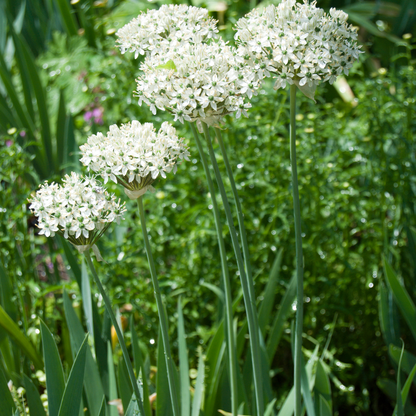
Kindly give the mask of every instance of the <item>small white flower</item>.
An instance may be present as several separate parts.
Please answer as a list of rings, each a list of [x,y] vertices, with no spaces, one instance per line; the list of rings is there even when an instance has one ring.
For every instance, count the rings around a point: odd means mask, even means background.
[[[166,177],[165,172],[170,172],[177,163],[184,159],[189,160],[189,153],[184,141],[176,135],[176,129],[165,121],[157,133],[152,123],[142,124],[135,120],[130,123],[124,124],[119,127],[115,125],[111,126],[106,136],[99,134],[90,136],[85,144],[80,147],[82,156],[81,161],[88,169],[102,176],[105,183],[110,179],[131,191],[137,191],[152,184],[158,176]],[[176,117],[184,119],[189,118],[181,103],[175,103]],[[96,161],[92,160],[88,155],[95,152],[98,156]],[[84,211],[88,209],[83,207]]]
[[[153,55],[160,54],[168,49],[180,47],[183,44],[196,43],[200,43],[217,36],[218,30],[216,26],[216,21],[209,17],[207,9],[184,5],[163,5],[157,10],[152,9],[140,14],[139,16],[117,31],[118,42],[122,53],[129,51],[134,53],[135,59],[140,55],[150,54]]]
[[[66,175],[62,185],[44,183],[29,202],[31,202],[30,208],[38,219],[39,234],[48,237],[58,233],[75,245],[93,245],[105,229],[115,220],[119,221],[125,209],[123,204],[115,201],[115,196],[108,193],[94,177],[84,177],[72,172],[71,175]],[[92,159],[88,157],[92,164]]]
[[[357,42],[357,30],[347,23],[348,14],[332,8],[328,16],[322,9],[316,7],[316,1],[310,3],[306,0],[302,3],[298,3],[294,0],[282,0],[277,6],[271,5],[260,10],[256,9],[237,22],[235,38],[237,43],[239,56],[244,58],[252,68],[259,80],[272,75],[277,78],[274,88],[284,88],[288,84],[294,83],[301,87],[306,85],[314,91],[320,81],[333,83],[337,76],[343,73],[347,75],[354,62],[362,52]]]
[[[260,80],[255,75],[251,66],[247,65],[237,50],[219,39],[209,43],[183,44],[179,47],[169,49],[162,55],[147,56],[141,67],[143,74],[138,78],[136,94],[140,98],[140,102],[144,102],[151,107],[157,102],[157,108],[171,112],[175,116],[175,120],[201,121],[217,126],[225,115],[235,113],[240,107],[247,108],[246,103],[256,93],[260,86]]]

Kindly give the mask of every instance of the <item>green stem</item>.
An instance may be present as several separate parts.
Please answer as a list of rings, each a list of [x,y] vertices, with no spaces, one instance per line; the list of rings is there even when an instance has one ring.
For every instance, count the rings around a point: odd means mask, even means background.
[[[254,293],[254,288],[250,289],[250,285],[254,284],[248,280],[236,231],[234,225],[230,207],[212,145],[211,139],[208,126],[202,122],[205,137],[207,142],[212,165],[214,169],[216,180],[219,188],[225,211],[235,254],[240,275],[240,279],[241,283],[247,316],[250,341],[252,351],[252,355],[251,353],[254,378],[254,387],[256,402],[258,416],[263,416],[264,412],[264,401],[262,383],[260,355],[259,332],[259,328],[257,322],[257,311]]]
[[[214,217],[220,252],[221,261],[224,284],[226,309],[225,330],[227,336],[228,352],[230,359],[230,383],[232,407],[232,415],[237,416],[238,406],[237,368],[237,359],[233,326],[232,296],[229,275],[225,245],[222,233],[222,228],[217,201],[215,195],[215,190],[205,155],[197,132],[193,123],[190,123],[194,136],[204,169],[208,184],[208,188],[211,195]]]
[[[133,369],[127,349],[122,332],[119,326],[116,318],[112,309],[111,302],[106,293],[97,274],[90,255],[88,249],[84,254],[97,286],[103,298],[106,309],[109,315],[116,332],[123,355],[127,368],[132,385],[135,396],[137,400],[139,406],[140,414],[144,416],[146,415],[143,405],[141,396]]]
[[[302,247],[301,222],[299,192],[297,172],[296,151],[296,85],[291,85],[290,90],[290,151],[292,178],[292,184],[294,211],[296,250],[297,293],[296,323],[295,352],[294,376],[295,382],[295,416],[301,416],[302,407],[301,406],[301,366],[303,319],[303,256]]]
[[[250,257],[245,226],[244,223],[244,216],[241,205],[234,178],[233,172],[230,164],[228,158],[225,146],[222,137],[220,129],[216,128],[215,129],[216,136],[220,146],[221,151],[230,183],[232,191],[236,206],[239,229],[240,234],[242,242],[242,247],[244,259],[245,267],[248,279],[252,281],[252,273],[250,261]]]
[[[138,202],[141,226],[149,265],[157,306],[163,343],[167,369],[168,381],[172,404],[173,416],[179,416],[179,406],[176,387],[173,364],[169,341],[167,320],[158,282],[155,266],[152,254],[149,240],[146,225],[145,215],[143,205],[142,198],[138,197]]]

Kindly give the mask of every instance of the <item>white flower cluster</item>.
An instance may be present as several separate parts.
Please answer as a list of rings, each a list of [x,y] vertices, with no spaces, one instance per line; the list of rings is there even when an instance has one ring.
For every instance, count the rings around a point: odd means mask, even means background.
[[[235,38],[239,47],[239,54],[249,62],[259,78],[268,77],[272,72],[276,80],[275,88],[285,88],[286,84],[296,84],[301,89],[308,89],[313,92],[320,81],[328,81],[332,84],[336,80],[337,76],[343,73],[347,75],[354,61],[361,52],[357,43],[357,30],[347,23],[348,14],[332,8],[328,16],[322,9],[316,7],[316,2],[310,3],[306,0],[302,3],[296,3],[296,0],[284,0],[277,6],[272,5],[260,10],[256,9],[237,22]]]
[[[124,205],[115,201],[115,196],[108,193],[94,177],[84,177],[73,172],[63,178],[63,186],[55,183],[50,184],[46,182],[42,185],[33,198],[29,199],[31,203],[30,208],[38,218],[39,235],[53,236],[57,233],[63,236],[76,246],[85,245],[93,246],[113,221],[119,223],[125,210]]]
[[[168,50],[162,55],[148,56],[141,66],[143,73],[137,80],[137,89],[136,94],[139,98],[139,105],[145,103],[150,106],[151,111],[156,115],[156,109],[167,110],[175,115],[175,121],[202,121],[210,125],[217,126],[222,117],[235,112],[238,119],[242,114],[247,115],[246,110],[252,106],[248,101],[260,86],[260,80],[256,78],[256,74],[237,53],[236,49],[219,40],[208,43],[184,44],[180,47]]]
[[[189,160],[189,153],[183,139],[178,138],[175,127],[165,121],[157,133],[152,123],[142,124],[136,120],[120,126],[111,125],[106,137],[101,133],[90,136],[86,144],[80,146],[82,156],[81,161],[87,168],[101,175],[105,184],[110,179],[116,183],[121,183],[128,191],[138,191],[150,185],[159,175],[166,179],[166,174],[172,171],[176,173],[178,160]]]
[[[134,52],[136,58],[140,55],[162,53],[166,50],[172,47],[177,47],[184,43],[199,43],[207,39],[216,37],[218,30],[216,26],[216,21],[210,18],[206,9],[184,5],[163,5],[157,10],[149,10],[145,13],[140,14],[139,16],[117,31],[118,40],[119,46],[123,54],[127,51]]]

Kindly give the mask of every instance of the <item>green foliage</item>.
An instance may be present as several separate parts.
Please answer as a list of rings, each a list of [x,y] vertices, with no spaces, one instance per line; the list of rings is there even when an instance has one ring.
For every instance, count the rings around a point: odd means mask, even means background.
[[[300,96],[298,116],[298,151],[305,267],[305,354],[310,358],[306,367],[309,411],[318,414],[375,415],[378,408],[393,410],[399,386],[405,414],[415,414],[410,391],[416,369],[410,352],[415,348],[412,308],[416,293],[416,226],[415,221],[416,167],[414,158],[415,110],[414,40],[401,40],[402,33],[412,32],[413,1],[392,4],[354,3],[345,8],[371,44],[369,51],[355,67],[348,81],[356,100],[342,102],[333,86],[319,87],[316,106]],[[119,397],[126,383],[118,347],[111,349],[111,325],[71,246],[65,240],[48,241],[35,233],[34,220],[27,209],[27,198],[42,179],[58,179],[63,173],[77,167],[77,146],[85,141],[87,135],[131,119],[154,122],[171,121],[168,114],[152,115],[148,109],[137,107],[133,92],[140,62],[115,50],[113,31],[149,5],[142,1],[110,2],[100,8],[85,0],[74,4],[45,1],[0,4],[0,94],[0,260],[0,305],[3,318],[0,333],[0,390],[11,379],[15,386],[25,386],[28,407],[38,409],[44,386],[32,375],[32,367],[47,348],[44,358],[63,360],[62,377],[66,380],[72,367],[81,379],[82,353],[86,362],[83,384],[71,382],[71,390],[84,385],[82,403],[92,415],[117,413],[116,407],[106,403]],[[205,416],[214,415],[217,409],[229,410],[226,386],[228,382],[221,299],[209,287],[220,288],[219,258],[210,201],[197,151],[186,126],[175,125],[188,140],[193,160],[180,166],[177,176],[156,183],[157,193],[145,196],[151,243],[168,312],[171,340],[175,340],[178,315],[180,336],[173,346],[175,360],[179,355],[183,401],[190,403],[188,384],[195,404],[203,406]],[[243,206],[273,392],[277,400],[267,408],[270,414],[293,414],[290,328],[287,322],[293,316],[294,284],[294,244],[288,146],[288,101],[285,91],[274,92],[268,83],[254,100],[249,119],[227,121],[223,134]],[[108,264],[98,266],[99,273],[123,317],[129,316],[131,324],[125,335],[135,361],[136,375],[141,374],[145,398],[159,389],[169,395],[163,380],[163,353],[157,340],[158,322],[135,206],[129,200],[126,220],[100,241],[100,249]],[[240,364],[243,371],[247,371],[247,329],[234,257],[229,258]],[[224,38],[232,40],[231,24],[250,7],[247,2],[229,2],[224,14],[211,2],[206,3],[222,24]],[[332,339],[322,361],[313,352],[316,343],[323,345],[334,328]],[[43,319],[54,336],[41,343],[39,317]],[[399,372],[397,354],[401,336],[406,344]],[[101,110],[102,120],[86,120],[86,113],[95,109]],[[241,400],[251,403],[251,391],[245,391],[240,373]],[[214,143],[222,174],[226,177],[218,146]],[[229,235],[225,230],[226,250],[233,253]],[[158,399],[158,413],[165,415],[165,404]],[[385,255],[386,284],[380,283]],[[92,347],[82,343],[87,329]],[[58,413],[63,392],[61,383],[58,404],[53,405]],[[380,301],[381,331],[378,322],[377,297]],[[184,360],[188,360],[191,378],[187,378]],[[4,406],[14,407],[7,393]],[[391,378],[389,358],[397,373]],[[150,414],[150,401],[145,400],[145,411]],[[46,384],[52,383],[48,364]],[[56,341],[58,355],[50,354]],[[375,385],[377,380],[390,399]],[[332,316],[339,316],[335,329]],[[64,286],[71,296],[62,295]],[[130,391],[123,401],[130,402]],[[320,5],[333,6],[329,0]],[[179,296],[181,308],[176,314]],[[122,192],[109,184],[123,198]]]

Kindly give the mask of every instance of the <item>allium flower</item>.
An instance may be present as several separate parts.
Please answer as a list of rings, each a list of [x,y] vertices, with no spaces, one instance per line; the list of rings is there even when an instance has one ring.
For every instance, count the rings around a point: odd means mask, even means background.
[[[108,193],[94,177],[84,177],[72,171],[71,175],[66,175],[62,185],[54,183],[48,184],[46,181],[29,201],[31,203],[30,208],[38,219],[39,234],[49,237],[58,234],[62,235],[74,245],[86,248],[92,247],[113,221],[119,223],[125,210],[124,205],[115,201],[115,196]]]
[[[314,92],[319,82],[329,81],[332,85],[338,75],[344,74],[348,75],[349,70],[361,52],[357,43],[357,30],[347,23],[348,15],[342,11],[331,8],[328,16],[322,9],[316,7],[316,2],[309,3],[305,0],[303,4],[298,3],[294,0],[284,0],[277,6],[272,5],[260,10],[256,9],[237,22],[235,38],[239,47],[239,53],[252,67],[258,78],[272,75],[276,78],[275,89],[285,88],[286,84],[296,84],[304,94],[313,99]]]
[[[90,136],[86,144],[80,146],[82,156],[81,161],[87,168],[101,175],[105,184],[109,179],[124,186],[126,194],[132,199],[136,199],[148,190],[159,175],[166,179],[166,174],[172,171],[176,173],[178,162],[183,159],[189,160],[189,153],[183,139],[178,138],[176,130],[171,124],[164,122],[157,133],[152,123],[142,124],[135,120],[130,123],[119,126],[113,124],[105,137],[102,133]]]
[[[150,106],[151,111],[156,115],[156,109],[167,110],[175,115],[175,121],[202,121],[210,125],[217,126],[223,116],[237,112],[237,117],[249,107],[248,99],[257,93],[260,83],[253,70],[237,55],[237,51],[221,40],[209,43],[185,44],[178,48],[174,48],[167,51],[162,55],[156,55],[147,57],[141,67],[144,74],[138,77],[136,94],[139,98],[139,105],[145,103]]]
[[[123,54],[127,51],[134,52],[136,58],[140,55],[160,53],[174,46],[179,46],[183,43],[197,43],[215,37],[218,30],[216,26],[216,21],[209,17],[207,10],[200,8],[184,5],[163,5],[157,10],[148,10],[117,31],[118,40],[119,46]]]

